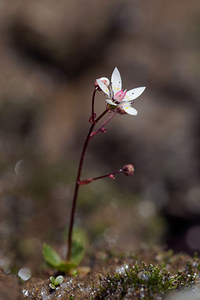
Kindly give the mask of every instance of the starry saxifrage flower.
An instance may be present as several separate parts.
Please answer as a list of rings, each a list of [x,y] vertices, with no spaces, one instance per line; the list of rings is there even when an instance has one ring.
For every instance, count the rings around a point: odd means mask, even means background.
[[[110,105],[111,109],[119,108],[121,110],[131,115],[137,115],[137,111],[135,108],[131,107],[132,102],[143,93],[146,87],[141,87],[132,89],[128,91],[122,89],[122,83],[121,76],[118,69],[115,67],[111,77],[111,82],[110,86],[107,86],[102,80],[98,79],[96,80],[98,85],[103,92],[108,96],[108,99],[106,99],[106,102]]]

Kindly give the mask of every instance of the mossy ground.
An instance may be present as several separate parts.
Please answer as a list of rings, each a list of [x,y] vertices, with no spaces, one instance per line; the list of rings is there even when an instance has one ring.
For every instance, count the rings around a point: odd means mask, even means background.
[[[23,295],[28,299],[59,299],[63,300],[70,299],[131,299],[164,299],[166,295],[175,291],[180,290],[187,289],[199,284],[200,266],[200,260],[197,256],[193,258],[184,254],[178,254],[174,255],[172,251],[161,251],[160,249],[146,250],[138,251],[138,254],[126,254],[121,255],[109,252],[95,252],[95,255],[87,258],[84,263],[91,267],[89,272],[80,272],[76,277],[66,276],[62,284],[53,292],[48,289],[49,279],[44,280],[38,279],[32,279],[22,286]]]
[[[130,268],[126,265],[122,267],[120,272],[118,272],[113,275],[108,275],[102,282],[99,288],[100,292],[99,290],[95,299],[123,299],[124,297],[127,299],[153,299],[156,297],[160,296],[160,298],[170,292],[179,289],[191,287],[195,283],[196,275],[190,263],[187,264],[183,272],[178,271],[173,275],[167,271],[164,266],[161,267],[157,265],[153,266],[152,264],[146,265],[143,261],[141,267],[136,263],[134,266]]]

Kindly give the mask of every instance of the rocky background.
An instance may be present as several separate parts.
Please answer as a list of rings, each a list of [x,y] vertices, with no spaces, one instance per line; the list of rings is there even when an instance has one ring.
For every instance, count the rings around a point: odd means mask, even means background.
[[[76,170],[83,139],[89,126],[90,104],[95,79],[101,76],[110,76],[115,66],[119,67],[123,82],[123,87],[129,89],[141,86],[147,86],[145,93],[134,103],[139,112],[138,116],[117,115],[108,126],[108,133],[98,136],[92,141],[86,158],[84,172],[85,177],[97,176],[118,169],[125,163],[133,163],[136,169],[134,177],[126,178],[118,175],[115,181],[107,179],[81,188],[76,223],[88,232],[91,243],[94,247],[105,247],[109,246],[131,251],[142,245],[162,244],[177,251],[185,251],[189,253],[200,250],[200,177],[200,117],[200,84],[200,2],[196,0],[162,1],[112,0],[108,1],[74,0],[25,1],[21,0],[10,1],[2,0],[0,4],[0,192],[0,264],[4,269],[17,268],[25,264],[37,270],[42,261],[41,246],[44,240],[54,245],[62,244],[63,234],[68,222]],[[98,93],[96,104],[99,113],[105,109],[105,100],[103,94]]]

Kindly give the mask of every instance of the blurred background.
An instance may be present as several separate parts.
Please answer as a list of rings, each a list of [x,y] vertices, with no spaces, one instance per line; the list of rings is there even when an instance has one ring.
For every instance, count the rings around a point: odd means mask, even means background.
[[[88,234],[92,248],[117,247],[122,250],[134,251],[141,246],[161,245],[179,251],[185,251],[191,254],[200,250],[200,140],[199,136],[200,132],[200,2],[196,0],[163,1],[127,0],[93,1],[89,0],[31,1],[19,0],[11,1],[1,0],[0,5],[0,207],[0,266],[7,268],[24,264],[37,268],[42,261],[41,248],[43,241],[62,248],[66,234],[65,230],[68,223],[76,171],[83,141],[89,126],[91,98],[95,79],[102,76],[110,77],[115,65],[119,68],[123,82],[123,88],[129,89],[141,86],[148,87],[143,95],[135,101],[135,107],[139,112],[137,117],[126,115],[117,115],[107,127],[108,133],[97,135],[90,143],[85,162],[83,178],[102,175],[120,168],[127,162],[135,165],[135,177],[116,176],[116,180],[105,179],[80,188],[76,218],[76,226],[84,228]],[[99,114],[105,109],[105,99],[102,93],[98,93],[96,100],[96,109]],[[67,250],[64,245],[63,253]]]

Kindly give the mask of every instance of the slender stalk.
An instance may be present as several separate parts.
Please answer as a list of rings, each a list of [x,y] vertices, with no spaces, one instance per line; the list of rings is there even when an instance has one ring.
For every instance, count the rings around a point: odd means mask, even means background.
[[[101,127],[97,130],[92,132],[91,134],[91,138],[97,134],[99,132],[100,132],[104,133],[106,130],[104,128],[107,123],[117,114],[117,111],[114,112],[106,119]]]
[[[119,173],[123,172],[123,169],[119,169],[119,170],[109,173],[106,174],[101,176],[96,177],[83,180],[79,181],[79,185],[89,184],[90,183],[96,180],[102,179],[108,177],[112,178],[110,179],[115,179],[114,175],[118,174]]]
[[[79,183],[82,169],[84,157],[85,157],[85,153],[87,148],[90,137],[90,136],[95,125],[95,123],[93,123],[90,128],[84,143],[80,159],[77,175],[76,182],[75,186],[73,199],[71,212],[70,219],[69,229],[68,238],[68,244],[67,257],[67,261],[70,261],[71,255],[72,237],[73,226],[74,222],[74,218],[76,206],[78,193],[79,187]]]
[[[95,120],[95,124],[109,111],[109,109],[105,109],[107,110],[104,110],[102,114],[97,118]]]
[[[96,115],[94,111],[94,102],[97,89],[98,91],[98,86],[96,87],[95,88],[93,92],[92,99],[92,108],[91,121],[92,125],[95,121],[95,119]]]
[[[77,198],[79,189],[79,185],[81,174],[83,163],[86,151],[90,137],[94,127],[99,120],[107,113],[108,109],[107,109],[92,123],[85,140],[80,158],[79,164],[76,181],[73,198],[72,207],[70,217],[69,229],[68,236],[68,244],[67,257],[67,261],[70,261],[71,256],[72,240],[72,234],[74,222],[75,210],[76,210]],[[93,93],[93,99],[95,94],[96,93]]]

